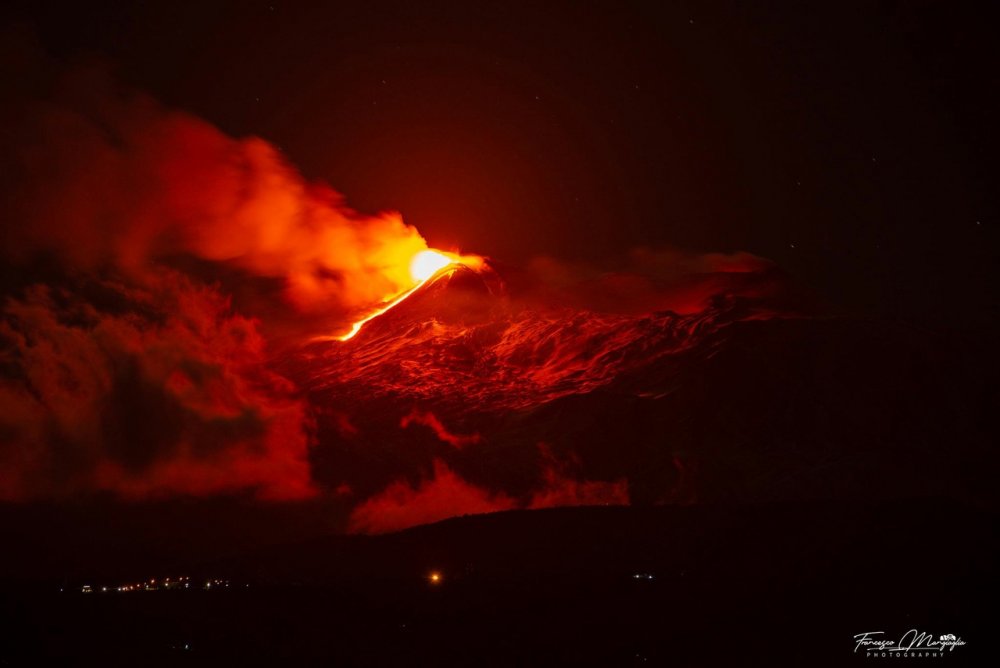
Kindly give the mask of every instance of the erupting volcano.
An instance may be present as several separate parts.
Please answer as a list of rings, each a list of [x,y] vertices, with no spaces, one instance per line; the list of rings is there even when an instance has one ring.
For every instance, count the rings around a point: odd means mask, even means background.
[[[232,1],[14,2],[0,10],[0,500],[0,667],[28,665],[496,666],[841,665],[878,656],[990,657],[1000,515],[997,281],[996,120],[995,22],[958,2],[508,2],[236,2]]]
[[[415,254],[409,264],[410,273],[415,285],[392,298],[361,319],[353,323],[350,330],[345,334],[335,337],[338,341],[346,341],[354,337],[367,322],[385,313],[408,297],[438,273],[451,265],[474,266],[482,266],[482,259],[476,256],[462,256],[452,253],[448,253],[428,248]]]
[[[498,268],[489,261],[444,264],[352,337],[337,341],[315,340],[287,356],[278,369],[304,389],[317,417],[317,441],[309,457],[316,482],[356,502],[348,527],[355,531],[383,532],[467,513],[569,505],[646,504],[781,500],[826,495],[841,497],[922,493],[946,488],[960,472],[940,463],[933,477],[889,475],[901,449],[870,446],[890,429],[906,434],[909,445],[940,440],[947,404],[928,406],[902,424],[893,415],[910,412],[905,398],[894,398],[885,390],[901,379],[935,394],[937,368],[912,367],[908,361],[929,343],[913,332],[853,321],[808,317],[787,307],[783,275],[766,262],[746,257],[689,258],[669,254],[671,261],[712,269],[651,287],[636,276],[606,274],[555,289],[535,272]],[[862,434],[854,430],[857,419],[875,427]],[[656,309],[634,309],[636,295]]]
[[[898,452],[880,446],[859,471],[856,456],[898,421],[903,427],[892,443],[928,443],[949,419],[930,420],[959,401],[931,401],[913,416],[888,388],[905,378],[912,387],[937,387],[934,367],[907,365],[927,343],[912,331],[852,320],[808,316],[807,303],[776,264],[748,253],[696,253],[667,248],[638,248],[598,263],[539,256],[514,262],[433,248],[399,213],[360,214],[329,186],[304,180],[277,149],[258,138],[232,139],[205,122],[139,96],[94,90],[75,72],[17,97],[10,108],[26,128],[2,136],[13,174],[4,184],[4,299],[0,324],[1,499],[20,501],[107,494],[125,500],[251,494],[263,500],[330,503],[340,515],[340,529],[376,533],[472,512],[565,505],[690,503],[701,500],[793,498],[812,494],[849,495],[866,491]],[[947,486],[941,465],[935,478],[892,482],[926,491]],[[866,392],[880,393],[882,408],[863,400]]]

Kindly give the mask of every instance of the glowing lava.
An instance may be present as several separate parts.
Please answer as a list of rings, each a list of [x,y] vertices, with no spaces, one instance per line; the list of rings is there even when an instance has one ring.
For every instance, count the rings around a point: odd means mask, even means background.
[[[360,320],[353,323],[350,330],[345,334],[333,338],[340,341],[346,341],[354,337],[367,322],[385,313],[395,306],[403,301],[425,283],[447,267],[457,264],[461,264],[474,268],[480,267],[483,260],[477,256],[465,256],[432,249],[428,249],[416,253],[412,258],[409,265],[410,274],[414,282],[413,286],[392,298]]]
[[[433,250],[426,250],[418,253],[414,256],[410,264],[410,271],[411,275],[415,281],[423,282],[430,278],[440,270],[456,262],[457,261],[440,252]]]

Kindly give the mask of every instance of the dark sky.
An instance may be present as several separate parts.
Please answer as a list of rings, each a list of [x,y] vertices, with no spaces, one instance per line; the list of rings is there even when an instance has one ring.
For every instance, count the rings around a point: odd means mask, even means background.
[[[364,212],[396,208],[436,246],[454,245],[515,263],[540,254],[608,262],[633,247],[670,245],[698,251],[748,251],[771,259],[833,306],[888,316],[981,323],[996,316],[992,286],[998,218],[991,191],[998,139],[995,124],[997,72],[985,10],[943,2],[727,3],[608,3],[414,2],[298,3],[253,0],[240,2],[79,3],[75,8],[32,2],[9,11],[7,16],[30,26],[49,53],[72,62],[96,55],[107,60],[124,82],[207,119],[234,136],[259,135],[279,146],[307,177],[326,180]]]

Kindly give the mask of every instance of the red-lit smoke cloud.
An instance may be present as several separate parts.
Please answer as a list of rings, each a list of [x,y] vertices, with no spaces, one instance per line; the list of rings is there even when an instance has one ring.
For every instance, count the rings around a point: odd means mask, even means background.
[[[196,117],[164,108],[141,94],[106,90],[111,85],[87,72],[56,82],[48,99],[24,98],[13,112],[21,122],[4,132],[4,148],[14,180],[9,190],[2,249],[7,262],[24,265],[45,256],[80,271],[95,272],[111,268],[134,282],[147,281],[151,268],[190,261],[210,270],[215,267],[259,279],[273,279],[286,303],[305,314],[333,311],[340,314],[371,305],[412,285],[407,260],[427,245],[414,228],[404,225],[398,215],[363,216],[346,209],[339,195],[324,185],[306,183],[273,146],[258,138],[232,139]]]
[[[520,502],[501,492],[491,492],[465,480],[438,458],[433,465],[433,476],[414,486],[402,480],[391,483],[385,490],[367,500],[354,509],[349,522],[349,531],[374,534],[389,532],[438,521],[461,514],[474,514],[521,508],[542,508],[587,505],[624,505],[628,503],[627,484],[624,480],[611,482],[591,481],[579,481],[564,477],[553,468],[545,470],[545,486],[536,492],[525,502]]]
[[[266,498],[300,498],[315,493],[307,457],[312,435],[310,411],[291,382],[269,369],[275,336],[344,325],[357,312],[412,284],[406,260],[426,246],[419,234],[394,214],[362,216],[346,208],[338,194],[325,186],[305,182],[274,147],[259,138],[232,139],[199,118],[163,107],[144,95],[116,88],[99,69],[49,76],[42,58],[6,43],[2,67],[7,82],[0,129],[2,209],[0,213],[0,289],[0,499],[21,499],[107,490],[125,497],[220,493],[251,489]]]
[[[153,286],[140,289],[110,282],[93,288],[105,300],[117,300],[116,312],[103,311],[77,293],[37,284],[4,303],[0,334],[4,347],[0,358],[7,372],[0,382],[0,430],[2,434],[0,499],[57,496],[80,491],[107,490],[129,497],[216,493],[252,487],[268,498],[301,498],[313,492],[307,460],[308,418],[290,383],[267,369],[263,340],[251,320],[232,314],[223,297],[176,274],[166,272]]]
[[[477,433],[469,434],[459,434],[453,433],[447,429],[434,413],[427,411],[421,411],[414,409],[402,418],[399,426],[404,429],[416,424],[430,428],[439,440],[452,446],[458,450],[465,446],[478,443],[482,440],[481,435]]]
[[[578,480],[570,478],[563,478],[551,471],[546,471],[546,485],[533,495],[528,505],[529,508],[546,508],[572,506],[605,505],[628,505],[629,501],[627,480],[621,479],[611,482]]]
[[[383,533],[437,521],[458,515],[493,512],[515,508],[515,501],[501,493],[494,494],[467,482],[457,475],[442,460],[435,460],[433,476],[414,487],[403,481],[395,481],[379,494],[370,498],[355,508],[349,522],[349,530],[358,533]]]

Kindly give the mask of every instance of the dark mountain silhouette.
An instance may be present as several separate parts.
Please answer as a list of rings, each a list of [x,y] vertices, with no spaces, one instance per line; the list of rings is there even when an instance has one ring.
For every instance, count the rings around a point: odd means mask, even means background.
[[[288,361],[286,373],[306,389],[318,413],[318,444],[313,453],[314,476],[330,488],[349,484],[356,499],[370,498],[400,479],[415,489],[433,479],[436,461],[487,495],[501,495],[515,505],[530,505],[551,491],[552,479],[624,485],[621,501],[636,504],[824,499],[896,498],[915,495],[942,495],[984,503],[997,501],[987,461],[994,461],[996,393],[986,369],[997,369],[991,345],[953,332],[927,330],[902,323],[844,317],[805,316],[776,309],[768,299],[721,292],[698,312],[608,313],[551,303],[506,287],[497,273],[453,266],[368,325],[351,341],[311,344]],[[412,412],[431,416],[442,429],[414,428]],[[457,448],[443,432],[474,436],[475,444]]]

